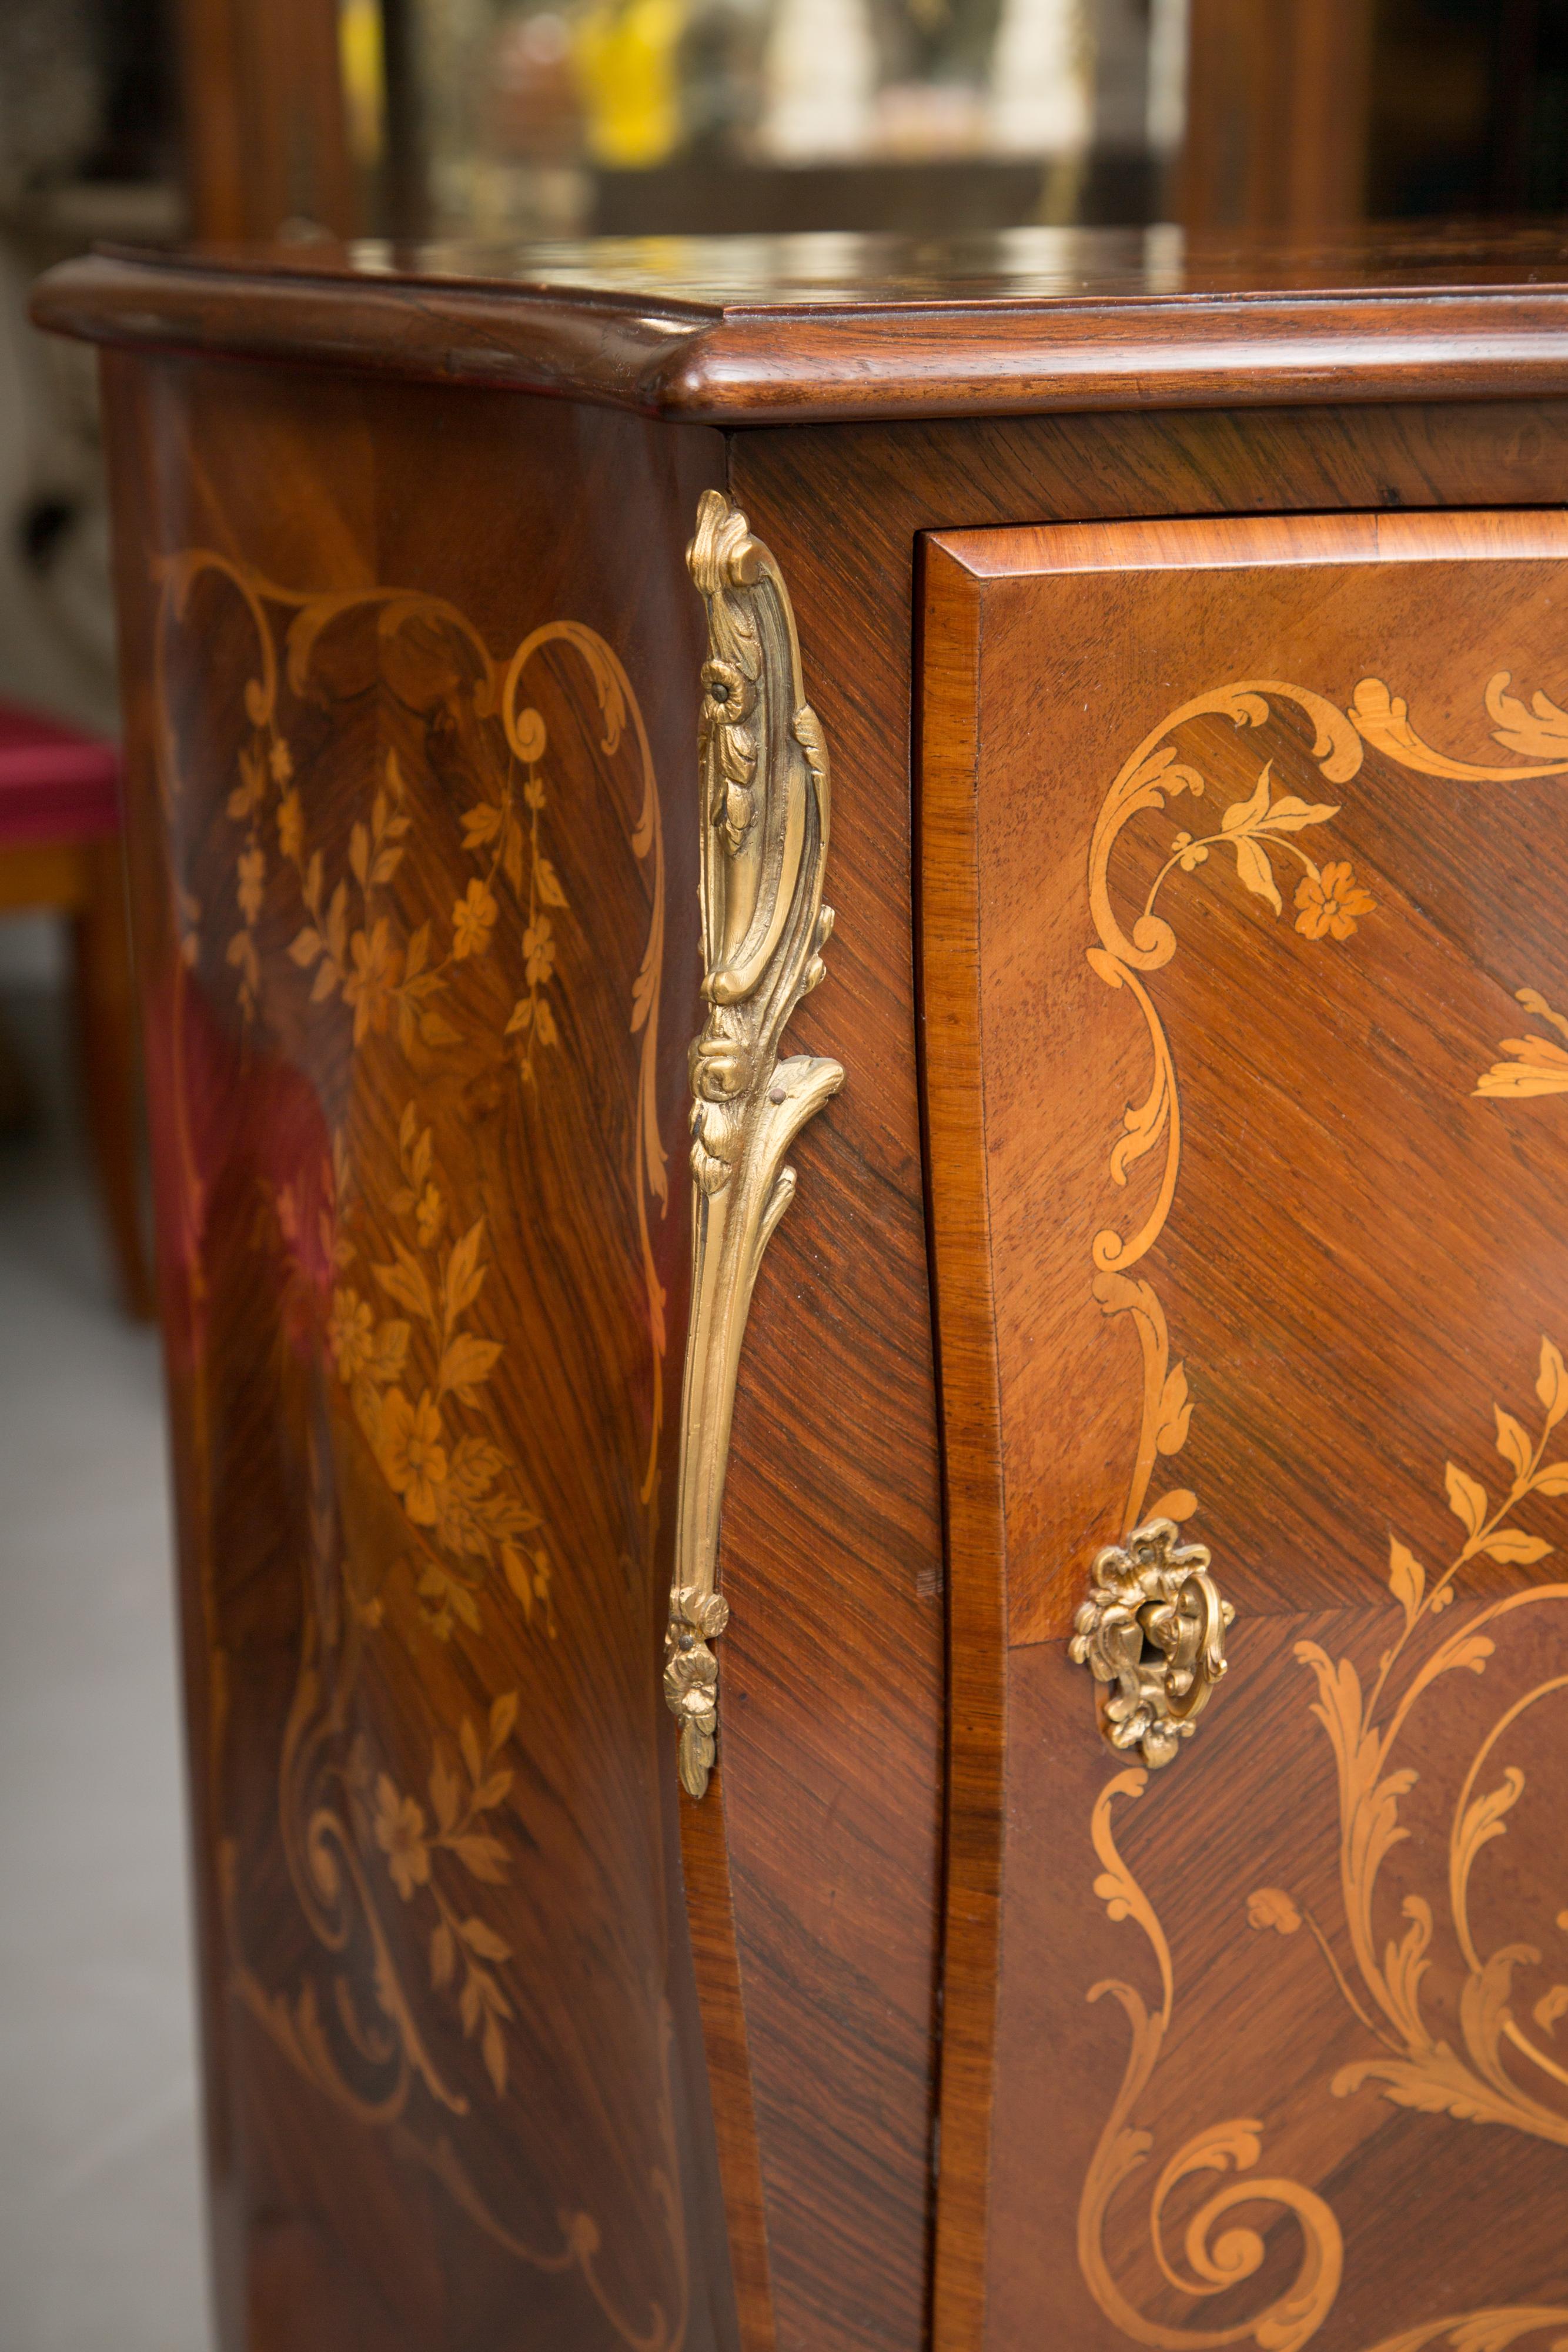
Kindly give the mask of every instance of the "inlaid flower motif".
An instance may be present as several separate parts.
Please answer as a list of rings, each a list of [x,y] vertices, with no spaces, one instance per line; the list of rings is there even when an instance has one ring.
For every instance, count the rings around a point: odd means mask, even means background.
[[[1327,864],[1317,873],[1305,876],[1297,887],[1294,902],[1299,910],[1294,928],[1312,940],[1329,936],[1340,941],[1350,938],[1357,929],[1357,919],[1375,910],[1376,901],[1354,881],[1353,868],[1347,861]]]
[[[277,815],[277,825],[279,848],[283,856],[292,863],[298,863],[303,849],[303,814],[298,791],[291,787],[285,794],[279,803]]]
[[[328,1340],[340,1378],[346,1384],[366,1370],[372,1359],[374,1319],[371,1308],[351,1286],[340,1286],[334,1290],[329,1319]]]
[[[448,1462],[438,1410],[428,1391],[423,1392],[417,1404],[412,1404],[401,1390],[393,1388],[385,1395],[381,1427],[383,1470],[391,1486],[402,1497],[409,1518],[418,1525],[434,1526],[438,1516],[436,1488],[446,1483]]]
[[[279,784],[287,783],[293,775],[293,763],[287,742],[279,736],[272,743],[268,757],[268,762],[273,779]]]
[[[265,854],[258,845],[242,852],[238,861],[238,880],[237,896],[240,910],[247,925],[254,923],[261,908],[266,870]]]
[[[350,940],[350,956],[353,968],[343,982],[343,998],[354,1010],[354,1042],[359,1045],[369,1031],[384,1032],[387,1028],[400,963],[399,950],[391,943],[387,919],[380,918],[370,931],[357,930]]]
[[[556,950],[551,924],[549,918],[541,915],[525,929],[523,943],[528,983],[531,988],[548,984],[554,970]]]
[[[401,1797],[390,1777],[383,1772],[378,1776],[374,1832],[377,1843],[387,1856],[389,1871],[402,1900],[410,1901],[416,1886],[429,1882],[430,1862],[423,1808],[411,1797]]]
[[[1281,1888],[1265,1887],[1254,1891],[1248,1898],[1247,1910],[1249,1924],[1258,1930],[1272,1929],[1282,1936],[1295,1933],[1301,1924],[1300,1911],[1291,1895]]]
[[[469,882],[464,898],[455,903],[453,909],[454,934],[453,955],[457,961],[486,951],[498,910],[497,900],[483,881],[476,878]]]

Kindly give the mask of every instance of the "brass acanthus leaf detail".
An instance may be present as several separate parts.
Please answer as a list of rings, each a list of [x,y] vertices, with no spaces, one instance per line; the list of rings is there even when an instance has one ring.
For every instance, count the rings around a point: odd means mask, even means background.
[[[716,1588],[718,1534],[739,1357],[755,1278],[768,1241],[792,1198],[797,1179],[783,1157],[802,1126],[843,1083],[842,1066],[822,1056],[778,1057],[782,1034],[800,1000],[821,982],[833,911],[821,903],[830,818],[829,762],[821,726],[804,698],[798,638],[788,593],[770,552],[751,536],[745,516],[716,489],[704,493],[687,564],[707,610],[709,638],[699,730],[701,889],[707,1018],[691,1050],[695,1274],[685,1373],[676,1538],[664,1680],[665,1698],[680,1727],[680,1778],[693,1799],[704,1794],[716,1755],[717,1663],[710,1647],[728,1612]]]

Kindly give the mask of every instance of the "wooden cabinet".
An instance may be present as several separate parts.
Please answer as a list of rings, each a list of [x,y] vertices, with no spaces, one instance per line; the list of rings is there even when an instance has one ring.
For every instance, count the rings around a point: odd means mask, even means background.
[[[120,577],[139,969],[148,1041],[185,1618],[216,2269],[225,2352],[1092,2352],[1254,2343],[1265,2352],[1541,2352],[1568,2332],[1568,1889],[1563,1883],[1568,1257],[1561,1232],[1568,975],[1563,940],[1568,288],[1547,246],[1219,257],[1048,235],[931,247],[589,247],[522,263],[448,251],[73,264],[39,294],[45,321],[103,341]]]

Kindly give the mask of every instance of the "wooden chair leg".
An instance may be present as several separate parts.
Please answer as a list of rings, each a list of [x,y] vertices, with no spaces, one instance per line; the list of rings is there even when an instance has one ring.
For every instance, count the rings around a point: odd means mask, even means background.
[[[153,1303],[143,1231],[141,1181],[139,1036],[130,950],[122,848],[118,839],[89,845],[84,852],[88,887],[75,922],[76,1008],[83,1099],[99,1198],[115,1255],[123,1305],[135,1319],[151,1318]]]

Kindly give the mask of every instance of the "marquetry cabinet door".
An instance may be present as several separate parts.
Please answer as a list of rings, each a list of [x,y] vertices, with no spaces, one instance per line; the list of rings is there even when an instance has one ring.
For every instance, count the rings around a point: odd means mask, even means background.
[[[940,2352],[1084,2352],[1256,2344],[1264,2352],[1540,2352],[1568,2340],[1568,516],[1524,511],[1067,525],[946,535],[925,547],[922,969],[952,1576],[954,1751],[936,2323]]]

